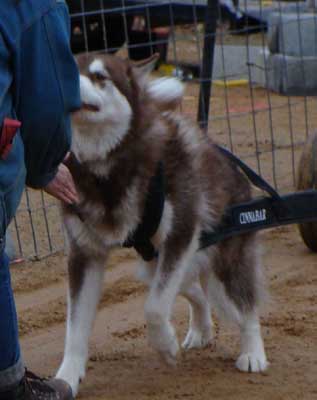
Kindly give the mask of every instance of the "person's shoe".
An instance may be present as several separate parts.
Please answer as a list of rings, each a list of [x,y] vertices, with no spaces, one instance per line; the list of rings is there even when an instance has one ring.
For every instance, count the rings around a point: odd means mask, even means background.
[[[58,379],[43,379],[37,376],[29,371],[26,371],[25,375],[19,385],[15,388],[10,391],[6,392],[0,392],[0,400],[73,400],[72,390],[68,384],[62,380]]]

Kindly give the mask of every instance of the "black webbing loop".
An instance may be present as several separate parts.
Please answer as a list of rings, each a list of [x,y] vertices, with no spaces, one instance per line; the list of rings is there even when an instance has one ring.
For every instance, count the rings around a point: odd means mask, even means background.
[[[218,149],[235,164],[241,169],[251,182],[253,185],[266,192],[271,196],[271,208],[277,218],[281,218],[288,214],[288,206],[275,189],[271,186],[260,176],[256,173],[240,159],[228,150],[220,145],[214,144]]]
[[[269,194],[271,195],[271,197],[277,200],[282,201],[281,197],[280,196],[273,187],[272,187],[261,177],[257,174],[240,159],[228,150],[216,144],[215,146],[227,157],[237,165],[240,167],[240,168],[254,185],[259,188],[265,191]]]

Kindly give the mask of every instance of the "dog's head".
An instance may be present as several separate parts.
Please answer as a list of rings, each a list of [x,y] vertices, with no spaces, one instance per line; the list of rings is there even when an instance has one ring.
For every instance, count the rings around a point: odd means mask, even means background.
[[[73,120],[76,127],[80,129],[82,135],[89,135],[95,133],[99,135],[104,135],[107,142],[107,150],[111,150],[120,143],[124,136],[129,132],[142,110],[150,105],[160,112],[173,109],[180,103],[183,95],[183,84],[174,78],[163,78],[151,80],[149,76],[154,67],[158,57],[155,55],[146,60],[135,63],[110,55],[82,55],[77,58],[80,71],[80,91],[82,103],[82,107],[75,115]]]

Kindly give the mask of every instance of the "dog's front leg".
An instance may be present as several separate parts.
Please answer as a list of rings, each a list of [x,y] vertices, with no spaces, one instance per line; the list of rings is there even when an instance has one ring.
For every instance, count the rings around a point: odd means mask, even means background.
[[[63,361],[57,373],[57,378],[61,378],[70,384],[74,396],[77,394],[79,382],[84,377],[88,353],[88,342],[94,320],[103,282],[104,265],[105,259],[92,256],[85,253],[77,247],[71,250],[68,263],[69,275],[68,305],[67,316],[67,323],[65,349]]]
[[[145,305],[145,314],[149,344],[153,347],[168,364],[175,364],[179,346],[175,331],[170,321],[173,305],[176,297],[180,290],[185,275],[192,262],[196,248],[193,244],[176,255],[177,251],[172,244],[160,252],[157,270],[151,284],[150,293]]]

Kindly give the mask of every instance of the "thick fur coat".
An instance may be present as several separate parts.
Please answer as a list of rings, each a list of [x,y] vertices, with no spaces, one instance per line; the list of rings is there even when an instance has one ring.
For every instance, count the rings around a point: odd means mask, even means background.
[[[68,163],[78,190],[80,201],[75,207],[63,206],[63,214],[69,241],[69,293],[67,331],[64,359],[57,376],[66,380],[72,387],[73,393],[77,393],[79,381],[83,378],[88,354],[88,340],[94,319],[103,281],[104,264],[111,249],[122,245],[135,230],[142,219],[150,179],[154,175],[159,161],[163,164],[166,183],[164,209],[159,228],[151,240],[159,254],[158,258],[148,263],[140,262],[143,278],[149,286],[149,294],[144,307],[149,344],[169,363],[174,363],[179,347],[170,318],[176,296],[182,293],[190,302],[190,326],[183,344],[183,348],[202,347],[213,341],[213,332],[210,308],[214,308],[238,324],[241,331],[241,353],[236,364],[241,371],[263,371],[267,366],[257,313],[263,287],[255,234],[249,234],[227,240],[203,250],[199,250],[200,232],[214,229],[220,221],[226,208],[232,204],[250,200],[250,186],[245,177],[192,122],[175,110],[183,95],[183,84],[172,78],[148,79],[155,62],[155,58],[136,64],[109,55],[97,56],[83,56],[78,59],[81,75],[82,109],[74,115],[74,131],[72,153]]]

